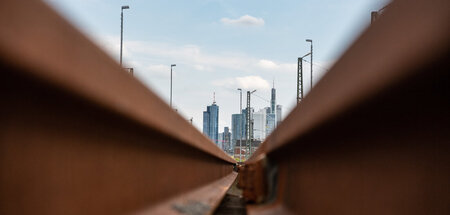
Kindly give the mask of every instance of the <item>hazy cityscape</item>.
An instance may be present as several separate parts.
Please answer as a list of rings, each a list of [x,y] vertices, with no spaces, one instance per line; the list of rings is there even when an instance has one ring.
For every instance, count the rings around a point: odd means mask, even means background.
[[[246,91],[247,98],[245,104],[247,104],[246,109],[241,109],[241,113],[232,114],[231,119],[231,129],[227,126],[223,128],[223,132],[219,132],[218,120],[219,118],[219,106],[216,102],[214,97],[211,105],[207,106],[207,110],[203,112],[203,133],[207,136],[220,148],[237,160],[244,160],[252,154],[258,147],[273,131],[281,122],[282,118],[282,106],[276,103],[276,92],[275,85],[272,86],[271,94],[270,106],[261,108],[256,112],[254,107],[250,106],[251,96],[255,91]],[[242,89],[238,89],[242,94]]]

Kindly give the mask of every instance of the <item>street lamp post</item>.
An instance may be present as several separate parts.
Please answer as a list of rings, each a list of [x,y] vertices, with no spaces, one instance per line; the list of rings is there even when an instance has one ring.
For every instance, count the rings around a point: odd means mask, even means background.
[[[310,39],[306,39],[306,42],[310,42],[311,43],[310,50],[311,48],[310,52],[310,56],[311,62],[310,61],[311,69],[310,71],[311,75],[311,88],[310,86],[311,90],[313,86],[313,41]]]
[[[240,148],[239,149],[239,158],[241,162],[242,160],[242,152],[241,154],[242,149],[242,145],[243,125],[242,108],[242,89],[240,88],[236,89],[240,91],[240,107],[239,111],[240,117],[241,126],[240,124],[239,144]]]
[[[122,66],[122,56],[123,40],[123,10],[125,9],[129,9],[129,6],[122,6],[121,9],[121,34],[120,49],[120,66]]]
[[[176,64],[171,64],[170,77],[170,106],[172,109],[172,68],[176,66]]]

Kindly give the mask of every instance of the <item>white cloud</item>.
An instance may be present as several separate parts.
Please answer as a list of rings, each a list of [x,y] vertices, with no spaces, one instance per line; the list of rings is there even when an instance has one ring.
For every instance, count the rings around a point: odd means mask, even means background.
[[[209,70],[206,66],[197,64],[198,65],[194,65],[194,68],[199,71],[208,71]]]
[[[245,77],[240,77],[230,78],[218,80],[213,81],[212,84],[215,86],[219,86],[229,88],[240,88],[248,90],[255,89],[260,89],[258,90],[265,89],[269,89],[270,85],[268,81],[259,76],[243,76]]]
[[[263,26],[265,23],[263,19],[261,18],[254,17],[249,15],[246,15],[242,16],[237,19],[223,18],[220,20],[223,24],[228,25],[247,26]]]
[[[167,71],[171,71],[166,61],[169,59],[174,62],[181,65],[188,66],[192,71],[207,72],[216,72],[225,69],[228,71],[251,73],[260,72],[276,72],[291,73],[296,71],[296,64],[279,62],[267,59],[259,59],[240,53],[210,53],[206,52],[199,46],[190,44],[182,45],[177,45],[157,42],[153,42],[133,40],[131,41],[124,41],[123,57],[125,65],[134,66],[137,70],[145,70],[146,73],[149,73],[161,78],[167,76]],[[97,43],[114,58],[118,59],[120,44],[120,38],[112,36],[103,36],[94,38]]]
[[[136,56],[147,56],[147,58],[153,58],[148,61],[154,62],[160,59],[174,59],[179,64],[183,64],[192,67],[192,69],[199,71],[213,71],[219,68],[224,68],[234,70],[246,70],[251,62],[252,61],[246,61],[246,57],[243,58],[238,56],[238,54],[215,54],[205,53],[199,46],[193,45],[176,45],[161,43],[156,43],[140,41],[127,41],[127,46],[123,48],[130,54],[124,58],[132,58]]]
[[[258,65],[259,66],[264,69],[272,70],[277,68],[277,64],[272,61],[264,59],[260,59],[262,60],[259,60]]]
[[[262,59],[258,61],[256,65],[261,69],[269,71],[280,72],[290,72],[295,71],[297,70],[296,65],[295,63],[290,64],[286,63],[277,63],[273,61],[265,59]]]

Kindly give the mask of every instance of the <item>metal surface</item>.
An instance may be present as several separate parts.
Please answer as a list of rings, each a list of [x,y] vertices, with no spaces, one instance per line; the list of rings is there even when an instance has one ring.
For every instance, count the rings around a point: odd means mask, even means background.
[[[298,58],[297,65],[297,104],[298,102],[299,104],[303,97],[303,78],[302,63],[302,59],[300,58]]]
[[[121,67],[122,65],[122,58],[123,42],[123,10],[125,9],[129,9],[129,6],[122,6],[121,9],[121,35],[120,39],[121,37],[120,44],[120,59],[119,63]]]
[[[236,172],[232,172],[227,176],[211,183],[205,185],[201,187],[189,192],[173,198],[155,206],[141,211],[137,213],[137,215],[158,214],[165,215],[190,214],[194,215],[199,214],[205,215],[212,214],[218,206],[226,192],[236,179],[238,174]]]
[[[242,190],[238,189],[237,185],[239,180],[237,179],[230,188],[227,192],[222,201],[214,213],[216,215],[246,215],[246,203],[244,199],[242,197]]]
[[[310,78],[311,76],[310,85],[310,89],[314,88],[313,87],[313,83],[314,85],[313,80],[313,41],[310,39],[306,39],[306,42],[310,42],[311,43],[310,48],[310,54],[309,52],[311,61],[310,64]]]
[[[247,91],[247,105],[246,124],[246,144],[248,148],[249,146],[249,151],[247,156],[245,157],[248,158],[251,152],[251,131],[250,133],[251,127],[251,112],[250,103],[251,95],[250,91]]]
[[[247,104],[246,127],[247,135],[246,140],[246,144],[249,150],[247,158],[251,156],[252,154],[252,149],[253,131],[253,122],[251,110],[251,95],[257,90],[252,90],[254,91],[247,91]]]
[[[262,157],[254,161],[246,163],[246,165],[239,167],[239,171],[240,175],[239,180],[238,187],[243,190],[243,196],[246,201],[253,203],[259,203],[263,202],[266,198],[268,191],[268,186],[266,178],[266,160]]]
[[[121,214],[137,212],[198,188],[229,176],[235,162],[141,83],[127,73],[114,61],[42,2],[32,0],[28,1],[0,0],[0,26],[0,93],[1,97],[0,124],[0,214]],[[217,198],[221,198],[223,192],[210,192]]]
[[[173,107],[172,104],[172,70],[174,66],[175,68],[176,64],[171,64],[170,77],[170,103],[169,103],[171,108]]]
[[[442,0],[424,1],[412,1],[401,0],[393,2],[347,51],[304,99],[265,141],[247,163],[258,162],[258,157],[264,155],[279,168],[276,184],[277,188],[276,198],[262,205],[253,205],[248,207],[250,214],[446,214],[450,213],[450,123],[450,64],[450,2]],[[255,182],[263,179],[257,178]]]
[[[242,162],[242,143],[243,129],[243,125],[242,108],[242,89],[240,88],[237,89],[240,91],[240,108],[238,113],[239,113],[241,117],[240,118],[241,125],[239,131],[240,129],[239,138],[239,161]],[[233,155],[235,151],[233,148]]]
[[[298,58],[297,65],[297,103],[300,103],[303,99],[304,95],[303,80],[303,58],[304,58],[311,54],[311,52],[307,54],[306,54],[303,56]]]

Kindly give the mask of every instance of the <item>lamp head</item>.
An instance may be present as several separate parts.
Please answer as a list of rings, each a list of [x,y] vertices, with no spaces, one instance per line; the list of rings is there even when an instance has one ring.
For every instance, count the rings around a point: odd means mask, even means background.
[[[306,42],[311,42],[312,44],[312,40],[310,39],[306,39]]]
[[[171,64],[171,67],[175,67],[177,65],[175,64]]]
[[[127,5],[125,6],[120,7],[123,9],[121,10],[125,9],[129,9],[129,6]]]

